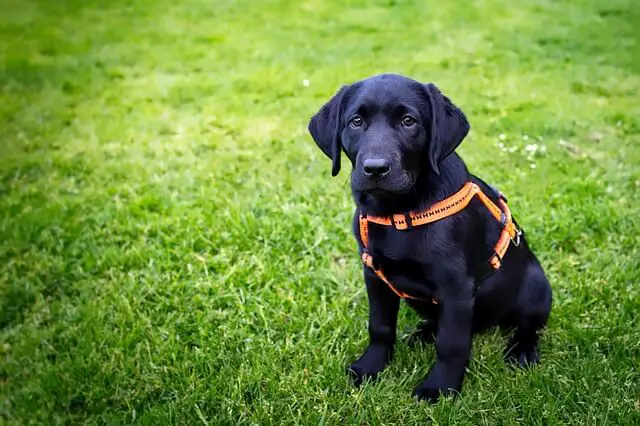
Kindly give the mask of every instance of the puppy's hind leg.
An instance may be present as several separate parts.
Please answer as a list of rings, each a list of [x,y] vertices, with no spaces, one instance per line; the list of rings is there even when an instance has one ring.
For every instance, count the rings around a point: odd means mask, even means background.
[[[439,306],[431,301],[424,301],[408,300],[407,302],[422,318],[413,332],[408,336],[407,343],[411,348],[421,344],[427,344],[434,343],[437,337],[438,325]]]
[[[421,344],[427,344],[435,342],[437,334],[438,328],[438,323],[434,321],[428,320],[424,320],[419,322],[415,330],[408,336],[407,343],[410,347],[414,347]]]
[[[541,267],[536,261],[532,261],[527,270],[524,282],[517,300],[517,305],[512,317],[515,321],[515,332],[505,349],[505,359],[522,367],[531,366],[539,362],[539,356],[537,350],[540,334],[547,323],[551,308],[552,300],[552,293],[550,285]]]

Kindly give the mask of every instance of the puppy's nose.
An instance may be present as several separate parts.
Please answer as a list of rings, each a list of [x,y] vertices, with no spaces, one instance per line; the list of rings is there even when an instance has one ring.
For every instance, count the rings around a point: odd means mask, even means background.
[[[365,159],[363,162],[363,167],[365,175],[369,177],[379,178],[385,175],[390,171],[391,165],[389,161],[385,159],[379,158],[374,158],[372,159]]]

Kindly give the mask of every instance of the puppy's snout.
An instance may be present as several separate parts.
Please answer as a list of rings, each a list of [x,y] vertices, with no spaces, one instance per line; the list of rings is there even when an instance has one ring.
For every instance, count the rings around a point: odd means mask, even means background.
[[[382,158],[372,158],[370,159],[365,159],[363,162],[363,166],[364,174],[369,177],[375,178],[379,178],[384,176],[390,172],[391,166],[390,161]]]

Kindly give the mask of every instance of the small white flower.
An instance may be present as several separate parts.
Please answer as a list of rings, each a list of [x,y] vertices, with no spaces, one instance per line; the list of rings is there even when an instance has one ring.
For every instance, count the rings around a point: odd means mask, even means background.
[[[530,166],[531,169],[535,169],[537,167],[535,163],[531,163]]]
[[[501,140],[505,140],[506,138],[506,137],[502,132],[499,136],[500,141]]]
[[[529,138],[529,137],[526,133],[523,137],[524,140],[528,140]]]
[[[530,153],[535,153],[538,149],[538,145],[536,144],[527,144],[525,147],[525,151],[526,151]]]
[[[308,79],[304,79],[302,82],[303,86],[308,87],[310,85],[310,81]]]

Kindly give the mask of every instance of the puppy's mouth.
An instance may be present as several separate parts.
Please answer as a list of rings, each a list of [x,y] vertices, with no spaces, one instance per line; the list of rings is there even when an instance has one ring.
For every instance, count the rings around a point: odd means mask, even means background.
[[[393,183],[384,181],[372,182],[368,182],[363,186],[353,188],[357,191],[374,197],[382,197],[396,195],[403,195],[411,193],[413,189],[414,184],[408,177],[398,182],[393,182]]]
[[[381,187],[375,186],[377,187],[370,188],[362,192],[364,192],[375,197],[394,195],[400,195],[405,194],[410,192],[411,187],[403,188],[387,188]]]
[[[414,189],[416,176],[408,171],[399,169],[379,178],[368,176],[358,171],[352,171],[351,182],[352,190],[365,196],[376,198],[389,198],[393,196],[402,196],[411,193]]]

